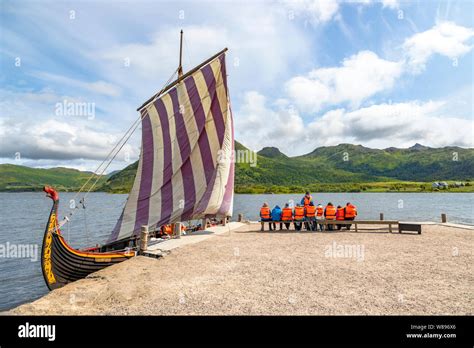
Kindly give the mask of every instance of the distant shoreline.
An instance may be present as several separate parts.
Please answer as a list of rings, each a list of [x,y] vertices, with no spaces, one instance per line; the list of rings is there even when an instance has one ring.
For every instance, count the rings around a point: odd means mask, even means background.
[[[300,194],[306,191],[324,193],[359,193],[363,192],[372,193],[444,193],[474,193],[474,185],[469,178],[466,180],[444,180],[427,182],[419,181],[392,181],[352,182],[332,182],[321,183],[317,182],[305,185],[303,184],[286,184],[280,185],[252,183],[243,183],[238,179],[233,187],[236,194]],[[81,188],[74,183],[68,184],[55,184],[53,179],[51,182],[40,181],[34,183],[8,184],[0,188],[0,192],[41,192],[45,183],[55,187],[58,192],[76,192]],[[121,194],[128,194],[131,189],[130,184],[113,186],[101,185],[94,192],[101,192]],[[446,186],[433,187],[434,183],[441,183]]]
[[[457,190],[453,189],[437,190],[427,190],[423,191],[417,190],[350,190],[345,191],[333,190],[310,190],[310,192],[315,193],[421,193],[419,194],[437,193],[441,194],[448,193],[474,193],[474,187],[470,186],[472,187],[467,190]],[[267,195],[278,194],[300,194],[304,195],[306,190],[272,191],[269,192],[265,191],[260,191],[254,192],[243,190],[237,190],[233,193],[237,194],[258,195],[263,194]],[[0,190],[0,193],[38,193],[42,192],[42,188],[38,189],[26,190]],[[120,194],[127,194],[130,192],[116,191],[106,191],[103,190],[99,191],[91,191],[97,193]],[[79,190],[58,190],[58,192],[63,193],[77,193]]]

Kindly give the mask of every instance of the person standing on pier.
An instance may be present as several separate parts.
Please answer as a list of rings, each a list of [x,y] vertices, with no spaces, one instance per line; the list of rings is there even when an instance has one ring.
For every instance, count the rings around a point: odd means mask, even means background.
[[[314,206],[314,204],[313,199],[309,191],[306,191],[305,196],[301,199],[300,204],[301,205],[306,208],[308,206],[309,206],[311,202]]]

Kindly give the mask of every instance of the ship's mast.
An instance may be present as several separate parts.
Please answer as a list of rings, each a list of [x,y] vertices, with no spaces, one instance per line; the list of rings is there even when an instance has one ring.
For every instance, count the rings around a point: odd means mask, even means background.
[[[180,33],[180,49],[179,58],[178,75],[178,80],[182,80],[181,79],[183,75],[182,62],[182,53],[183,35],[183,30],[181,30]]]

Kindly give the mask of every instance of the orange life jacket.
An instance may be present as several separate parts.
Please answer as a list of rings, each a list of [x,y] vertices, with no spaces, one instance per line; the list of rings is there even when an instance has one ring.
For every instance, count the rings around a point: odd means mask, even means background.
[[[344,208],[337,208],[336,216],[336,220],[344,220],[345,218]]]
[[[164,226],[163,231],[165,233],[169,235],[171,235],[173,233],[172,226],[171,224],[168,224]]]
[[[318,205],[317,210],[317,216],[319,217],[323,216],[324,212],[324,210],[322,206],[320,208]]]
[[[302,220],[304,218],[305,214],[305,208],[300,206],[297,206],[293,209],[295,210],[294,215],[294,219],[297,220]]]
[[[291,221],[293,217],[293,213],[291,208],[287,207],[286,207],[282,209],[282,213],[281,218],[282,221]]]
[[[304,199],[304,207],[305,207],[309,206],[311,201],[312,201],[312,197],[311,194],[308,198],[305,194]]]
[[[306,216],[309,217],[315,217],[316,209],[317,208],[313,205],[308,205],[306,208]]]
[[[334,220],[336,217],[336,207],[328,205],[325,209],[325,218],[330,220]]]
[[[355,206],[351,204],[347,205],[345,209],[346,209],[346,218],[353,218],[357,216],[357,210]]]
[[[262,207],[260,210],[260,217],[263,219],[270,219],[270,216],[271,212],[269,207]]]

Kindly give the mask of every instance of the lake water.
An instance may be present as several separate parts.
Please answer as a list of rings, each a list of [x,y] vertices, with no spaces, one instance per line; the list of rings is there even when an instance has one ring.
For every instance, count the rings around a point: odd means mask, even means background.
[[[41,249],[43,234],[52,202],[42,193],[0,193],[0,246],[27,244],[37,248],[38,260],[12,257],[0,257],[0,310],[6,310],[41,297],[48,292],[43,280],[39,258]],[[386,219],[394,219],[404,221],[440,221],[440,213],[446,213],[450,222],[454,222],[474,225],[474,194],[470,193],[322,193],[313,195],[315,202],[325,205],[329,201],[336,205],[351,202],[357,205],[360,219],[378,219],[381,211]],[[82,209],[77,209],[70,223],[62,231],[69,243],[76,248],[91,246],[105,241],[118,218],[126,201],[127,195],[115,195],[103,193],[90,193],[86,203],[87,216]],[[246,219],[257,220],[261,203],[268,202],[271,207],[277,204],[283,207],[284,203],[293,200],[298,203],[303,195],[291,194],[273,195],[236,195],[234,201],[234,219],[239,213],[243,213]],[[62,218],[69,210],[69,200],[74,197],[75,193],[60,193],[59,217]]]

